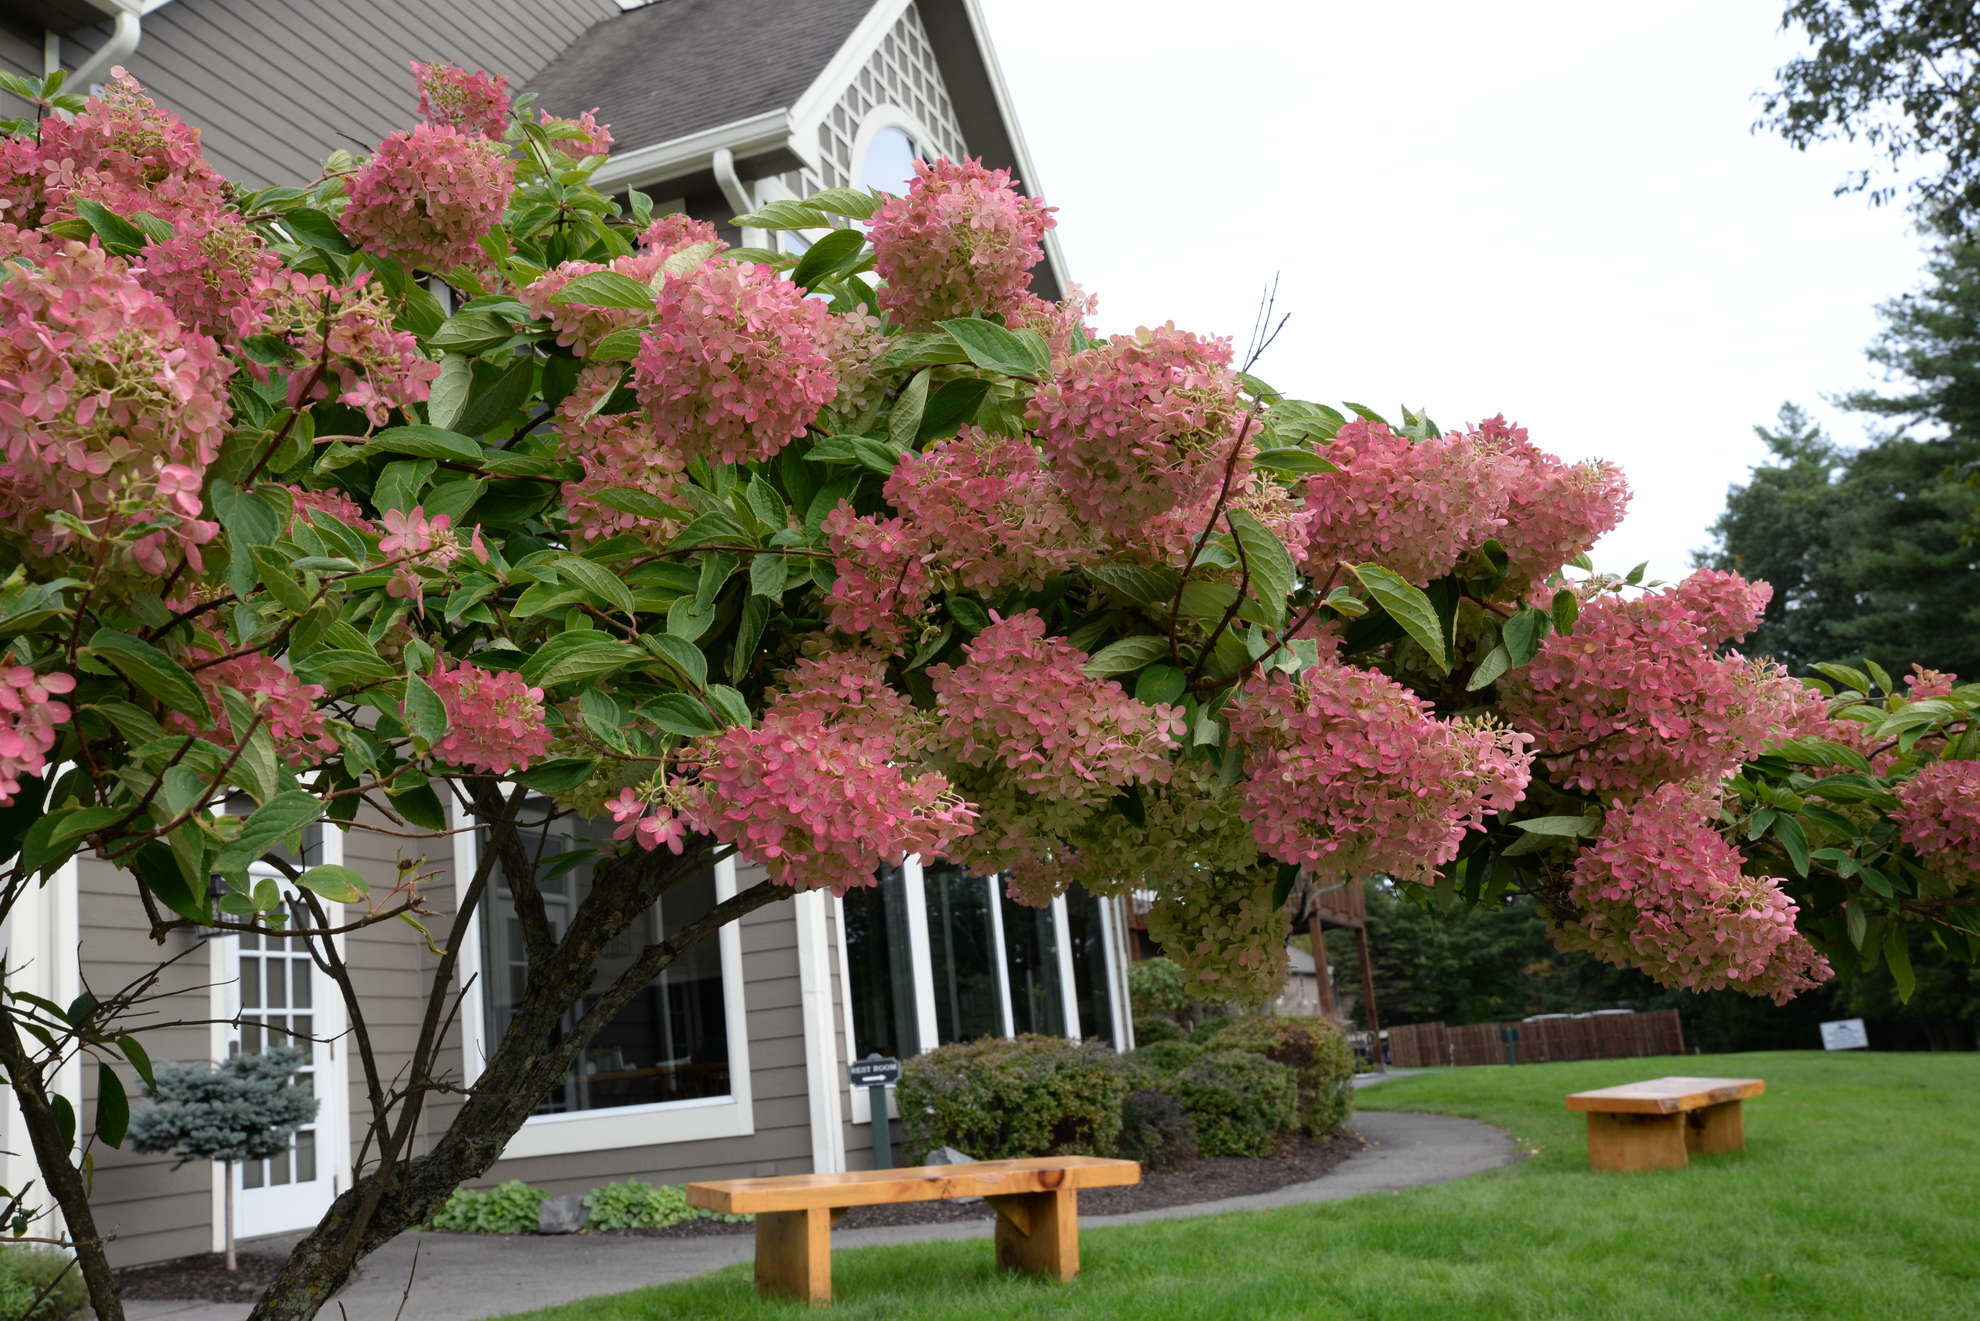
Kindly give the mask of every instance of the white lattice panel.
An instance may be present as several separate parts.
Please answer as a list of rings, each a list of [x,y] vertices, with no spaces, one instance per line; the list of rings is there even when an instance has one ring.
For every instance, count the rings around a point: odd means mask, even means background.
[[[853,186],[853,145],[865,116],[877,105],[890,104],[912,113],[934,138],[929,141],[916,140],[917,153],[926,159],[962,159],[967,150],[932,49],[915,7],[910,5],[819,126],[820,172],[803,171],[800,196],[825,187]]]

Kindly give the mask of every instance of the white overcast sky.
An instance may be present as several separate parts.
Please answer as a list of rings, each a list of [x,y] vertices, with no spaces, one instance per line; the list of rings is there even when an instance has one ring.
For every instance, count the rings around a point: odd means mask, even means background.
[[[1872,163],[1868,148],[1841,146],[1804,155],[1750,126],[1759,112],[1753,96],[1797,47],[1778,27],[1782,0],[1676,0],[1634,5],[1426,0],[1397,4],[1248,0],[1184,4],[1150,0],[982,0],[1047,201],[1059,206],[1059,236],[1075,279],[1101,298],[1099,324],[1109,332],[1173,319],[1182,328],[1248,339],[1260,288],[1280,271],[1279,307],[1293,318],[1256,370],[1285,393],[1324,401],[1357,400],[1394,418],[1398,402],[1427,407],[1444,428],[1503,412],[1564,458],[1606,457],[1624,466],[1636,492],[1628,522],[1595,552],[1604,570],[1650,560],[1653,576],[1681,577],[1733,484],[1766,454],[1750,429],[1791,399],[1813,409],[1839,439],[1859,444],[1863,421],[1827,407],[1820,397],[1879,380],[1861,354],[1878,327],[1873,306],[1917,284],[1922,250],[1902,211],[1831,192],[1850,167]]]

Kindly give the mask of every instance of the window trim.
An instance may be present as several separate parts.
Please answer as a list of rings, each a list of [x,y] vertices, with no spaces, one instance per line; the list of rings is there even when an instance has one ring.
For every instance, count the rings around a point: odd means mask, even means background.
[[[673,1144],[717,1138],[755,1135],[755,1122],[740,924],[731,921],[718,931],[731,1085],[730,1095],[529,1117],[505,1146],[501,1160]],[[471,1086],[480,1074],[490,1046],[479,985],[462,999],[463,1084]],[[457,966],[458,985],[464,988],[482,972],[481,920],[478,908],[470,917]],[[479,862],[478,832],[464,828],[454,835],[456,880],[472,876]],[[737,894],[737,862],[733,856],[715,864],[715,893],[718,904]],[[472,824],[472,816],[451,796],[456,827]],[[654,1121],[669,1115],[677,1121],[660,1125]]]
[[[929,149],[936,137],[919,118],[910,111],[890,102],[881,102],[871,107],[861,119],[852,144],[849,176],[855,188],[862,188],[866,159],[875,138],[887,128],[898,129],[907,135],[916,148],[918,159],[929,159],[919,153]]]

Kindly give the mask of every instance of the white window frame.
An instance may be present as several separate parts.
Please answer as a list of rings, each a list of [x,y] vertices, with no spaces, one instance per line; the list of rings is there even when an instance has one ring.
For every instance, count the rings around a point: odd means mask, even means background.
[[[887,128],[898,129],[910,139],[920,159],[928,159],[920,154],[930,148],[936,136],[910,111],[890,102],[883,102],[872,106],[861,120],[853,139],[849,176],[855,188],[865,188],[863,181],[866,159],[875,138]]]
[[[755,1123],[740,933],[737,922],[729,922],[716,933],[721,961],[731,1090],[728,1096],[531,1116],[505,1146],[502,1160],[670,1144],[755,1134]],[[483,1006],[481,922],[478,908],[469,918],[457,967],[458,986],[472,989],[463,998],[463,1081],[470,1086],[480,1074],[491,1048]],[[479,865],[478,830],[460,829],[455,838],[456,896]],[[715,864],[715,891],[718,904],[737,894],[736,860],[731,857]],[[474,825],[473,818],[451,794],[456,827]]]

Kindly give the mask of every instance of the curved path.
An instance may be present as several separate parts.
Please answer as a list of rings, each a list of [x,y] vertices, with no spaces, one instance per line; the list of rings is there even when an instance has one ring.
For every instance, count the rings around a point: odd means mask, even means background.
[[[683,1279],[751,1259],[755,1240],[749,1235],[663,1240],[584,1235],[551,1237],[420,1234],[404,1236],[368,1259],[364,1276],[338,1297],[351,1321],[390,1321],[399,1306],[417,1240],[420,1258],[405,1316],[423,1321],[472,1321]],[[1439,1183],[1510,1164],[1517,1158],[1510,1135],[1478,1121],[1425,1113],[1363,1111],[1349,1125],[1372,1143],[1320,1179],[1261,1194],[1119,1215],[1080,1217],[1084,1228],[1282,1207]],[[987,1220],[837,1231],[833,1236],[834,1249],[928,1241],[989,1238],[994,1222]],[[125,1307],[130,1321],[242,1321],[250,1309],[242,1304],[131,1302]]]

